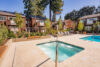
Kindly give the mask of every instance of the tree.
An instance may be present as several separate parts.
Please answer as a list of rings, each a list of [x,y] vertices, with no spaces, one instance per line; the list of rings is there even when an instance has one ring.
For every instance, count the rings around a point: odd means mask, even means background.
[[[98,8],[97,8],[95,13],[98,14],[96,13],[100,13],[100,6],[99,4]]]
[[[14,19],[19,31],[20,34],[21,28],[23,28],[24,24],[24,19],[21,17],[23,16],[17,13],[16,14],[16,18]]]
[[[93,24],[93,30],[94,32],[98,32],[99,30],[99,28],[98,28],[100,24],[100,22],[96,21],[97,22]]]
[[[75,32],[76,28],[76,22],[73,22],[72,28]]]
[[[95,6],[90,6],[92,7],[88,6],[86,6],[82,8],[79,10],[79,15],[80,17],[93,14],[95,10]]]
[[[50,5],[50,10],[52,10],[53,11],[54,21],[56,18],[56,14],[57,10],[59,12],[61,12],[62,9],[61,9],[63,5],[63,1],[61,0],[23,0],[25,6],[24,9],[25,9],[24,12],[27,18],[29,18],[30,15],[34,15],[43,16],[43,13],[47,5]],[[50,18],[51,16],[51,11],[50,12]]]
[[[50,20],[48,19],[46,19],[45,24],[46,28],[46,32],[49,33],[51,32],[51,27]]]
[[[88,6],[86,6],[84,7],[79,10],[74,10],[66,14],[65,17],[66,21],[68,19],[74,20],[72,21],[77,21],[78,19],[78,18],[88,15],[94,14],[95,10],[95,6],[90,6],[92,7]]]
[[[33,11],[32,7],[33,8],[32,0],[23,0],[24,6],[24,13],[27,19],[29,19],[30,15],[32,15]]]
[[[58,21],[59,27],[59,31],[63,30],[62,29],[62,24],[61,15]]]
[[[61,0],[52,0],[51,5],[51,9],[53,13],[53,19],[52,17],[53,21],[56,21],[56,15],[58,13],[56,12],[61,13],[63,4],[63,1]]]
[[[48,4],[48,1],[50,0],[23,0],[24,6],[24,10],[25,8],[24,12],[28,20],[29,19],[31,18],[29,17],[34,15],[37,16],[43,16],[43,13],[45,9]]]
[[[78,15],[78,11],[74,10],[73,11],[65,15],[65,19],[70,19],[74,21],[77,21],[78,17],[79,19]]]
[[[84,24],[80,21],[78,25],[78,30],[82,32],[84,28]]]
[[[41,1],[39,0],[33,0],[32,4],[33,6],[33,15],[36,16],[39,14],[37,13],[41,11],[40,10],[37,4]]]
[[[43,16],[43,11],[44,13],[45,5],[41,2],[44,0],[33,0],[32,4],[33,6],[32,10],[33,8],[33,15],[36,16]]]
[[[45,9],[48,4],[49,6],[50,13],[49,11],[50,17],[50,22],[51,20],[51,11],[53,11],[53,19],[55,22],[56,18],[56,12],[61,12],[63,10],[61,9],[63,5],[63,1],[61,0],[41,0],[39,6],[40,8],[40,5],[43,10]]]

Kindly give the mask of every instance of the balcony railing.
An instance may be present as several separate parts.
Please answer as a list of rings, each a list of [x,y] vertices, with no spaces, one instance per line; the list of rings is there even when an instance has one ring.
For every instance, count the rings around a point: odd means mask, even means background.
[[[10,23],[10,25],[16,25],[15,21],[11,20]]]
[[[44,23],[40,23],[40,26],[44,26]]]

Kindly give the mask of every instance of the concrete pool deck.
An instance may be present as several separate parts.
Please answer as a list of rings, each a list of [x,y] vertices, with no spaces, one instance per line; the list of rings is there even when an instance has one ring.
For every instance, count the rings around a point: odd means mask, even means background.
[[[47,42],[53,41],[56,39],[52,38],[47,38],[49,39],[33,40],[29,41],[17,42],[12,43],[9,48],[5,57],[3,61],[0,65],[0,67],[55,67],[55,63],[39,48],[36,44]],[[76,34],[78,35],[74,35],[59,37],[58,40],[61,41],[71,44],[82,47],[83,48],[85,49],[79,53],[78,53],[64,61],[60,63],[58,63],[58,67],[100,67],[100,43],[98,42],[86,41],[79,38],[85,37],[90,35],[82,35]]]

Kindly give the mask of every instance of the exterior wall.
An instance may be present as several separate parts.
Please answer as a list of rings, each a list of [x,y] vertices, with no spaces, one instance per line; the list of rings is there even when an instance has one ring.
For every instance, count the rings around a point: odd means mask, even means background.
[[[39,19],[35,18],[37,19],[34,18],[31,18],[31,20],[29,20],[29,27],[31,32],[45,32],[45,20]],[[28,25],[27,23],[27,27],[28,29]]]
[[[69,19],[70,20],[65,20],[64,23],[64,27],[63,25],[64,29],[70,28],[73,29],[73,21]]]
[[[96,17],[94,17],[82,19],[81,20],[84,24],[85,25],[84,29],[88,31],[91,31],[93,28],[93,24],[97,22],[95,21],[99,21],[100,23],[100,16]],[[97,19],[96,20],[96,18],[97,18]],[[90,20],[89,21],[89,19],[90,19]]]

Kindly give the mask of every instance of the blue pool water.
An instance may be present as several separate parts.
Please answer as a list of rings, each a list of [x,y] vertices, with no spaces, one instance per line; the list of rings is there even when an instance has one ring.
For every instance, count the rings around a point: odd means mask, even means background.
[[[56,44],[58,44],[58,62],[61,62],[65,60],[79,52],[83,50],[83,48],[71,45],[63,42],[57,41],[58,42],[54,41],[52,42],[45,43],[39,44],[38,43],[38,48],[39,46],[41,50],[42,49],[46,55],[47,54],[53,61],[55,61],[56,49]]]
[[[100,42],[100,36],[89,36],[87,37],[82,38],[80,39],[86,40],[98,42]]]

